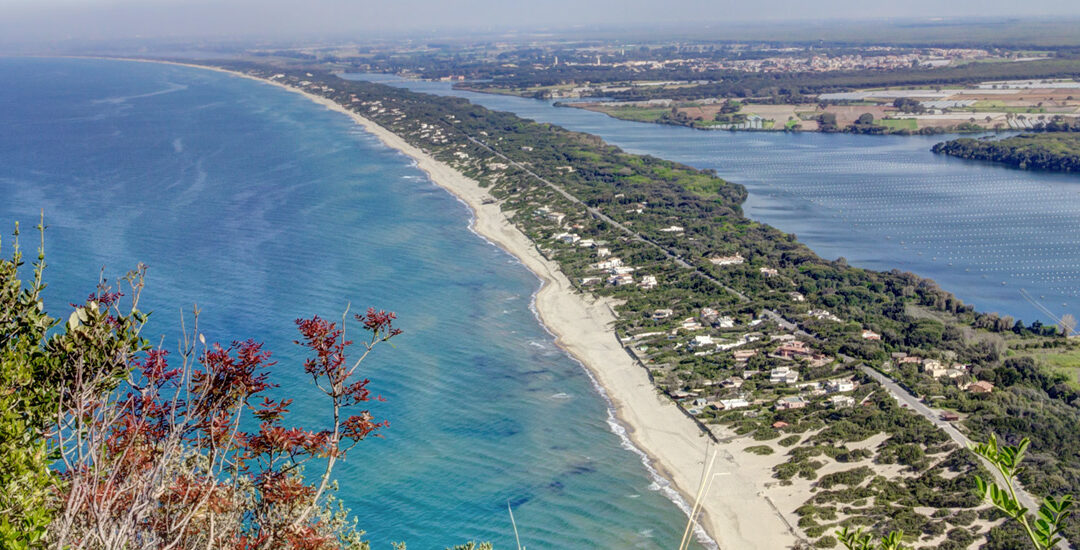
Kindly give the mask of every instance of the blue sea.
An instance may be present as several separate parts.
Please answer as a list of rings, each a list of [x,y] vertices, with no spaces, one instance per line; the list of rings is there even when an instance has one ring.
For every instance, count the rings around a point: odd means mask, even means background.
[[[870,136],[843,134],[711,131],[618,120],[599,113],[555,106],[553,101],[453,90],[450,83],[406,80],[392,75],[358,75],[347,78],[377,81],[429,93],[462,97],[491,109],[513,112],[523,117],[594,134],[630,152],[651,155],[717,171],[720,176],[746,186],[750,195],[743,209],[749,217],[793,234],[828,260],[843,257],[853,265],[884,271],[900,268],[936,280],[941,286],[982,311],[996,312],[1029,322],[1038,319],[1047,324],[1067,312],[1080,317],[1080,175],[1023,171],[1003,166],[936,155],[929,151],[934,144],[958,136]]]
[[[38,242],[31,229],[42,209],[46,215],[47,308],[57,316],[92,292],[101,272],[113,279],[142,262],[149,266],[143,309],[153,311],[146,335],[172,349],[180,335],[181,314],[198,304],[200,331],[218,342],[254,338],[274,352],[279,393],[295,399],[294,421],[311,427],[326,419],[327,409],[303,373],[293,320],[305,316],[339,317],[349,304],[355,312],[371,306],[396,311],[405,333],[363,365],[373,389],[387,400],[372,407],[376,418],[391,421],[384,438],[364,441],[336,471],[342,498],[377,549],[404,540],[414,549],[439,548],[468,540],[491,540],[500,548],[515,547],[507,506],[512,505],[523,545],[532,548],[674,548],[686,519],[639,453],[629,447],[607,401],[584,369],[555,345],[530,308],[539,281],[516,260],[469,230],[470,210],[426,178],[408,158],[384,146],[345,117],[273,86],[200,69],[133,62],[59,59],[0,59],[0,225],[4,254],[10,254],[14,224],[21,220],[25,249]]]

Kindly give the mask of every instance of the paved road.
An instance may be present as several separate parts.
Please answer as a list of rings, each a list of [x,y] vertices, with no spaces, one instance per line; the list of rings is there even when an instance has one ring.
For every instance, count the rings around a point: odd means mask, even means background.
[[[971,447],[972,441],[952,423],[942,420],[941,415],[942,411],[934,409],[928,406],[893,380],[880,372],[870,367],[863,365],[859,368],[878,382],[902,404],[906,405],[909,409],[925,417],[947,434],[960,446],[966,449]],[[1017,497],[1022,505],[1033,512],[1037,510],[1039,506],[1035,498],[1031,495],[1017,482],[1016,485]],[[994,475],[996,481],[999,485],[1004,486],[1004,477],[987,461],[983,460],[984,464]],[[1063,550],[1070,550],[1071,546],[1063,541],[1057,547]]]
[[[803,337],[812,341],[820,341],[819,338],[799,328],[797,324],[788,320],[773,310],[764,309],[763,313],[777,323],[782,328],[788,331]],[[842,357],[847,363],[848,358]]]

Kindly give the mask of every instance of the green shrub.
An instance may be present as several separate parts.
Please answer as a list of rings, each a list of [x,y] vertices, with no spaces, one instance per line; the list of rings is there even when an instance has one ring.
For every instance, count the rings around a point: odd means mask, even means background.
[[[771,446],[767,445],[757,445],[748,447],[744,451],[753,454],[765,456],[769,455],[774,454],[774,450]]]
[[[801,436],[797,435],[790,435],[785,437],[778,442],[778,444],[784,447],[790,447],[794,445],[800,441]]]

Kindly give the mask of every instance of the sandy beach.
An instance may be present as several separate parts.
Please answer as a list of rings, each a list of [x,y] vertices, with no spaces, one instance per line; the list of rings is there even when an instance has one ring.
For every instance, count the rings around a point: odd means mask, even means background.
[[[544,282],[534,302],[543,324],[556,336],[557,344],[586,366],[606,392],[614,406],[617,418],[635,445],[647,455],[653,467],[683,496],[680,505],[688,512],[700,484],[707,451],[714,449],[705,433],[672,402],[657,392],[644,369],[625,352],[611,328],[616,316],[606,302],[578,293],[556,264],[545,259],[536,250],[534,244],[505,217],[499,206],[479,184],[406,142],[403,138],[330,100],[276,82],[218,68],[174,63],[203,69],[219,71],[273,85],[300,94],[321,105],[349,116],[386,145],[411,157],[430,179],[465,202],[474,212],[473,230],[512,254]],[[742,452],[748,444],[744,439],[721,444],[710,489],[703,499],[701,527],[724,550],[776,550],[790,547],[797,539],[788,524],[765,495],[771,480],[771,467],[779,459]],[[782,502],[780,508],[787,508],[790,503]],[[792,521],[790,510],[784,510]]]

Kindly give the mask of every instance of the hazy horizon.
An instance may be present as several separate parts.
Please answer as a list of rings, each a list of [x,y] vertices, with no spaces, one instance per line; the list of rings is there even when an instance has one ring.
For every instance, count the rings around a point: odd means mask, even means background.
[[[923,0],[887,4],[837,0],[814,4],[789,0],[764,0],[756,3],[712,2],[705,0],[600,0],[589,2],[555,0],[545,3],[516,3],[493,0],[400,0],[392,3],[367,0],[313,0],[305,2],[278,0],[226,0],[221,2],[166,0],[0,0],[0,8],[6,15],[0,19],[0,40],[7,43],[54,44],[58,42],[174,38],[222,39],[282,39],[362,33],[370,37],[409,33],[420,39],[430,33],[469,30],[537,32],[593,27],[676,27],[683,24],[698,29],[714,25],[811,21],[900,19],[934,21],[935,17],[963,21],[997,17],[1080,17],[1080,3],[1057,0],[1036,1],[1020,4],[1014,2],[961,0],[945,4]]]

